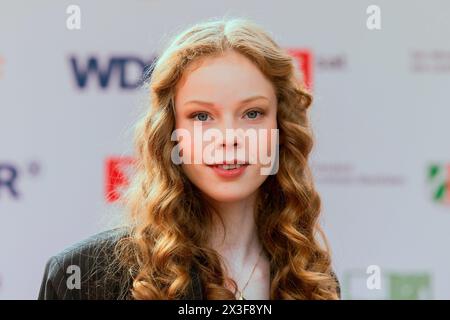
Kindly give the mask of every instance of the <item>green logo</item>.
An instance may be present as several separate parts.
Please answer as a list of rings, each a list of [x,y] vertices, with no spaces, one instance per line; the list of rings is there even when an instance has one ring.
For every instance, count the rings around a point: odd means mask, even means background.
[[[413,300],[432,299],[432,283],[430,274],[425,272],[410,273],[402,272],[381,272],[380,277],[380,287],[376,288],[370,287],[370,278],[376,275],[366,273],[363,269],[345,272],[342,285],[343,287],[343,299],[354,300],[366,299],[375,300]]]
[[[427,181],[431,188],[432,199],[437,202],[441,203],[450,204],[450,165],[432,164],[428,166]]]

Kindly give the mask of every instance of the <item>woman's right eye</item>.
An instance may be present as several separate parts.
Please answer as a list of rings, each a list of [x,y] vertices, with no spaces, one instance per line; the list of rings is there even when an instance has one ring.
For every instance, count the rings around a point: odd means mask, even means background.
[[[206,121],[207,120],[209,115],[206,113],[204,112],[200,112],[195,114],[190,117],[196,120],[202,121]]]

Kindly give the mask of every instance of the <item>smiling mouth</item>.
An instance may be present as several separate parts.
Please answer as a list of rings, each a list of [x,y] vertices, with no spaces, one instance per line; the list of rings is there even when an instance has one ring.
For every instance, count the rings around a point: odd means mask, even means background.
[[[243,160],[234,159],[234,160],[220,162],[220,163],[207,164],[208,166],[212,168],[216,168],[224,170],[232,170],[237,169],[248,166],[249,164],[247,161]]]

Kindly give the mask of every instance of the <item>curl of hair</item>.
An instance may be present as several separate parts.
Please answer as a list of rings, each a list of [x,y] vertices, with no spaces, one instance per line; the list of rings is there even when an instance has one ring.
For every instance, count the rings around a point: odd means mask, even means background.
[[[312,176],[307,161],[314,142],[306,111],[312,102],[312,96],[303,88],[296,74],[292,57],[275,43],[270,36],[257,25],[244,18],[209,20],[195,25],[176,36],[156,61],[148,84],[151,106],[135,127],[135,174],[124,198],[130,218],[131,234],[119,243],[117,250],[123,263],[133,275],[132,295],[133,299],[181,299],[187,292],[191,282],[190,269],[198,270],[206,299],[235,299],[235,293],[225,287],[226,277],[221,267],[221,256],[207,245],[208,233],[204,230],[211,230],[213,210],[203,198],[200,191],[189,181],[180,168],[171,161],[171,154],[176,142],[170,139],[175,126],[174,103],[175,88],[188,67],[203,57],[223,55],[227,50],[234,50],[250,59],[273,84],[278,101],[277,120],[279,132],[279,169],[276,175],[269,176],[261,187],[255,211],[259,238],[270,260],[271,280],[270,299],[339,299],[338,285],[331,268],[330,250],[318,222],[321,205],[320,198],[314,187]],[[318,233],[323,237],[324,247],[316,238]]]

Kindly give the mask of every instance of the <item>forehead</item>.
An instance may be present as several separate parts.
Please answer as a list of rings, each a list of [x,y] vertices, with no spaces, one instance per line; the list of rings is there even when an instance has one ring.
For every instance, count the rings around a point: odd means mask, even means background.
[[[175,93],[175,100],[176,104],[181,104],[185,101],[193,99],[205,100],[215,102],[220,102],[224,104],[244,100],[250,96],[261,95],[265,96],[271,101],[275,101],[275,91],[271,82],[265,76],[255,64],[251,62],[248,58],[234,51],[230,51],[220,56],[202,58],[188,67],[177,85]]]

